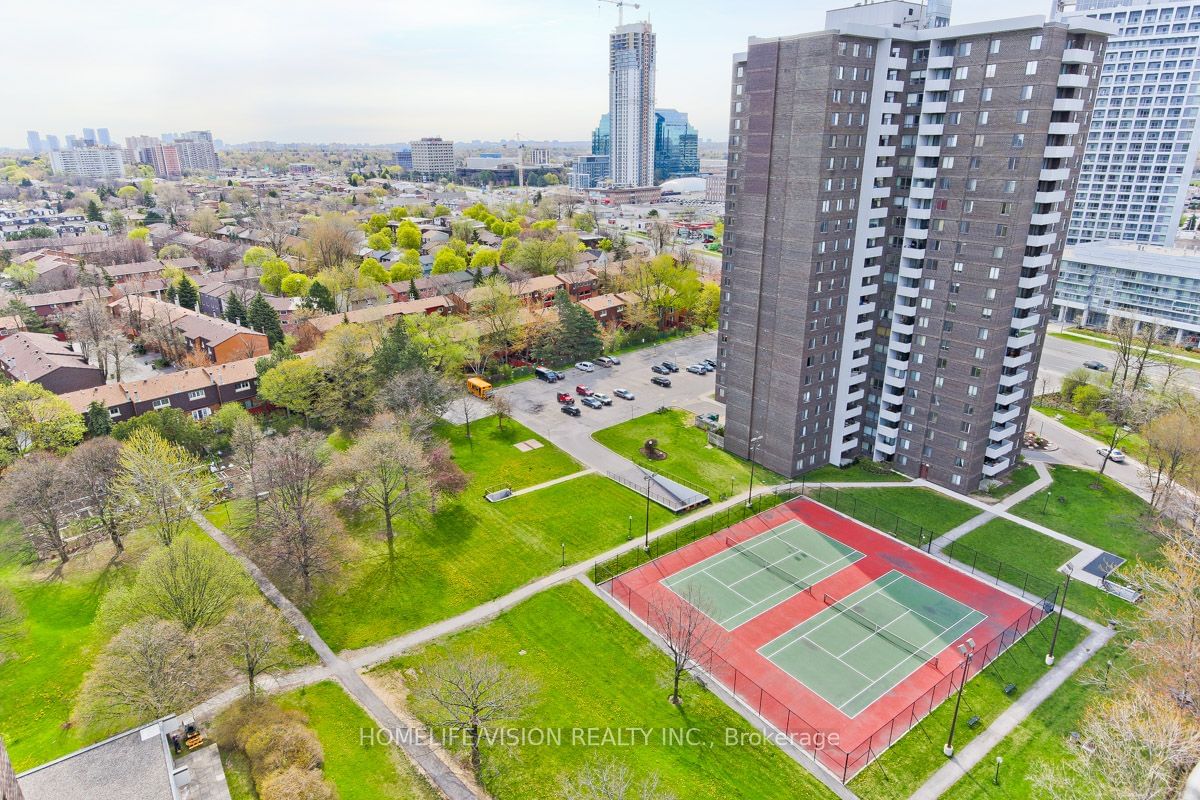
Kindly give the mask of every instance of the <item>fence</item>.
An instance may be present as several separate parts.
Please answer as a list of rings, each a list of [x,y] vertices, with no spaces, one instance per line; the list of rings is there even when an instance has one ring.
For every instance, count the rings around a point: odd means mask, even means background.
[[[874,526],[902,541],[953,561],[975,573],[983,571],[1019,590],[1023,597],[1037,599],[1021,616],[989,641],[977,647],[970,662],[956,664],[919,698],[852,747],[830,741],[830,731],[820,730],[719,655],[712,653],[703,670],[761,718],[785,734],[844,783],[849,780],[956,691],[960,681],[974,677],[1054,610],[1061,587],[965,545],[947,547],[947,553],[932,550],[933,532],[824,484],[804,484],[768,492],[755,499],[753,509],[740,506],[712,515],[652,541],[648,550],[640,548],[593,566],[593,582],[653,629],[649,601],[620,578],[622,574],[801,494],[822,502],[843,503],[843,507],[829,506]],[[871,523],[872,518],[890,525]]]

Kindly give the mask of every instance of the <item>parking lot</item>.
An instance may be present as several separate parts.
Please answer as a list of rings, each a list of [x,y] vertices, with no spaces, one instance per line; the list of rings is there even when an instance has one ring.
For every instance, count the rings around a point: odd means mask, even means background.
[[[685,372],[688,366],[716,355],[716,333],[707,333],[658,345],[620,356],[622,364],[608,368],[597,365],[594,372],[586,373],[573,367],[565,371],[567,378],[552,384],[534,379],[498,389],[512,404],[515,418],[572,455],[589,467],[604,471],[624,471],[633,465],[590,439],[593,432],[666,406],[701,412],[724,412],[724,407],[713,400],[714,372],[702,376]],[[575,390],[581,383],[612,398],[612,405],[597,410],[582,406]],[[672,385],[669,389],[651,384],[651,364],[672,360],[681,370],[669,376]],[[562,413],[555,395],[561,391],[573,395],[582,415],[573,417]],[[624,400],[613,395],[618,387],[634,392],[634,401]]]

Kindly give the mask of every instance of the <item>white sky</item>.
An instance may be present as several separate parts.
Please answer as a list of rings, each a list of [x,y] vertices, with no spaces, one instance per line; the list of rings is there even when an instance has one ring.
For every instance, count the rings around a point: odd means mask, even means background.
[[[207,128],[229,143],[254,140],[388,143],[432,134],[459,140],[511,138],[585,140],[607,105],[607,31],[616,24],[616,8],[593,0],[363,0],[335,3],[312,0],[159,0],[59,0],[51,2],[6,2],[2,18],[8,76],[0,90],[0,145],[23,148],[27,128],[64,136],[86,127],[107,127],[119,142],[127,135]],[[745,47],[747,36],[787,35],[822,28],[825,8],[851,4],[851,0],[644,0],[640,11],[626,8],[626,22],[648,16],[658,37],[657,105],[686,111],[703,139],[717,138],[726,126],[730,56]],[[954,22],[1047,13],[1049,0],[956,0]]]

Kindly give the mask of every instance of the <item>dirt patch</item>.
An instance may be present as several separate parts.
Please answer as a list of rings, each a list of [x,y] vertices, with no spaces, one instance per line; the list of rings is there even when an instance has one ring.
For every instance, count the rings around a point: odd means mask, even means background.
[[[667,453],[658,447],[658,440],[654,439],[647,439],[640,449],[641,454],[650,460],[655,461],[662,461],[669,457]]]

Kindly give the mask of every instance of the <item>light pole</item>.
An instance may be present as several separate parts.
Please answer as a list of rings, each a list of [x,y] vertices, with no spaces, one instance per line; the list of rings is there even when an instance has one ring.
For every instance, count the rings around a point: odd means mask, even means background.
[[[1048,509],[1048,504],[1052,494],[1052,490],[1048,489],[1045,496],[1042,512],[1044,517],[1047,513]]]
[[[628,515],[627,541],[632,540],[632,515]]]
[[[995,771],[994,775],[993,780],[994,785],[999,786],[999,781],[1000,767],[1003,762],[1003,758],[1001,756],[997,756],[995,760]]]
[[[1064,610],[1071,579],[1074,569],[1069,563],[1066,567],[1066,580],[1064,584],[1063,593],[1059,608],[1059,612],[1056,622],[1048,654],[1045,659],[1045,664],[1049,666],[1053,665],[1055,660],[1054,651]]]
[[[1104,685],[1107,690],[1109,678],[1109,674],[1113,665],[1113,661],[1110,659],[1106,661],[1106,667],[1104,677]]]
[[[751,462],[751,471],[749,481],[749,489],[746,504],[747,509],[752,509],[753,489],[756,461],[754,460],[758,444],[764,436],[760,435],[751,439],[749,445],[750,445],[749,454]]]
[[[964,644],[959,645],[957,649],[963,657],[963,673],[958,690],[957,697],[947,741],[943,748],[943,752],[946,757],[952,757],[954,752],[953,739],[963,692],[968,675],[969,666],[974,657],[975,645],[973,638],[968,638]]]
[[[649,542],[650,503],[650,484],[653,473],[647,471],[646,478],[646,487],[645,526],[645,536],[644,547],[648,555],[650,549]]]

